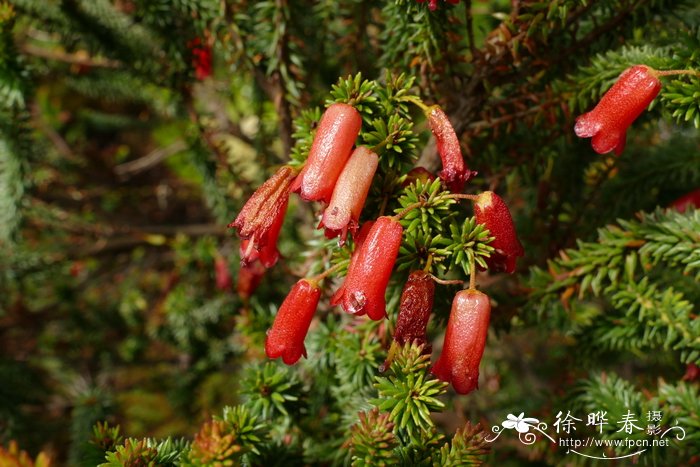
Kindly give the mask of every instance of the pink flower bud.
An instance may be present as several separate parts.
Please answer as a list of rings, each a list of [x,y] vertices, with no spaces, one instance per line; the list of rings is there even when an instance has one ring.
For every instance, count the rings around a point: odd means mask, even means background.
[[[331,300],[332,305],[340,304],[346,312],[357,315],[367,314],[372,320],[380,320],[386,316],[385,304],[385,294],[387,285],[397,257],[402,238],[403,230],[400,223],[393,217],[383,216],[376,221],[352,258],[344,284],[334,295]]]
[[[598,104],[591,112],[584,114],[577,118],[574,130],[577,136],[586,138],[592,136],[592,147],[598,154],[604,154],[614,150],[616,155],[620,155],[623,151],[625,146],[627,129],[633,122],[649,105],[658,94],[661,88],[661,83],[652,68],[642,65],[636,65],[624,71],[613,86],[605,93]]]
[[[292,187],[292,191],[299,192],[302,198],[307,201],[330,201],[334,186],[350,155],[354,144],[361,128],[362,120],[358,111],[350,105],[339,103],[334,103],[326,109],[319,123],[306,164]]]
[[[341,235],[340,245],[344,243],[348,228],[354,235],[357,229],[359,218],[369,191],[378,163],[378,156],[367,148],[360,146],[353,153],[339,177],[334,189],[330,203],[324,212],[321,224],[326,230],[326,236],[330,238]]]
[[[239,235],[243,240],[241,247],[241,259],[244,264],[251,262],[259,257],[264,266],[269,267],[274,265],[279,256],[276,246],[278,236],[284,221],[291,185],[294,179],[294,171],[290,167],[284,166],[261,186],[256,191],[246,203],[237,217],[229,226],[237,229]]]
[[[450,316],[448,322],[441,354],[430,371],[442,381],[450,382],[458,393],[467,394],[478,387],[479,366],[483,354],[486,341],[490,316],[490,302],[488,296],[474,289],[458,291],[453,301]]]
[[[291,365],[297,362],[302,355],[306,356],[304,341],[319,302],[321,291],[316,283],[302,278],[294,286],[280,307],[271,328],[268,332],[265,345],[265,350],[268,357],[274,359],[281,356],[285,364]]]
[[[472,172],[466,167],[457,136],[447,116],[441,108],[437,106],[432,106],[427,116],[430,128],[435,138],[437,146],[437,150],[442,160],[443,169],[438,175],[443,180],[450,191],[455,192],[461,192],[465,183],[477,172]]]
[[[432,277],[426,271],[418,270],[411,273],[402,291],[396,327],[393,340],[401,345],[413,342],[419,345],[427,344],[426,330],[433,306],[435,286]]]
[[[512,217],[503,199],[491,191],[479,194],[474,206],[474,210],[476,222],[485,226],[494,238],[490,245],[495,249],[486,260],[487,264],[496,271],[504,271],[511,274],[515,269],[517,258],[524,255],[524,250],[517,236]]]

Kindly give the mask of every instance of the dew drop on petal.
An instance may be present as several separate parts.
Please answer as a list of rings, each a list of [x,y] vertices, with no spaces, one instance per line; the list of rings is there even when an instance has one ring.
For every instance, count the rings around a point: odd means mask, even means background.
[[[346,311],[352,314],[356,314],[361,313],[367,301],[366,297],[364,293],[360,291],[354,291],[349,295],[348,300],[348,307]]]
[[[601,126],[600,123],[592,121],[589,114],[585,114],[577,119],[574,129],[576,135],[580,137],[591,137],[600,131]]]

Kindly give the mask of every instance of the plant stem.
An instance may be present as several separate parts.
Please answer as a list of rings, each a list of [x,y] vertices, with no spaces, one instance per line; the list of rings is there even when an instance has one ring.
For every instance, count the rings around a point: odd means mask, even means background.
[[[345,260],[341,262],[321,273],[317,275],[305,279],[308,281],[315,284],[319,282],[329,275],[335,272],[340,269],[340,268],[349,264],[350,260]]]
[[[464,281],[460,280],[444,280],[439,278],[432,274],[430,274],[431,278],[437,283],[443,285],[459,285],[464,283]]]
[[[691,70],[667,70],[663,71],[655,70],[654,71],[657,76],[664,76],[683,75],[687,75],[700,76],[700,72],[699,71]]]
[[[409,212],[414,209],[425,205],[425,201],[418,201],[420,202],[413,203],[409,205],[397,214],[393,216],[397,221],[404,217]]]
[[[468,199],[472,201],[476,201],[478,199],[478,195],[460,194],[451,194],[444,196],[444,198],[451,199]]]
[[[432,110],[432,106],[427,106],[419,97],[415,96],[406,96],[401,99],[402,101],[411,103],[419,107],[426,115]]]
[[[423,270],[425,271],[423,272],[428,272],[429,274],[430,268],[431,270],[433,256],[434,255],[430,254],[427,259],[426,264]]]
[[[475,289],[476,283],[476,272],[475,257],[472,253],[472,255],[470,255],[470,262],[469,260],[470,268],[470,272],[469,289]]]

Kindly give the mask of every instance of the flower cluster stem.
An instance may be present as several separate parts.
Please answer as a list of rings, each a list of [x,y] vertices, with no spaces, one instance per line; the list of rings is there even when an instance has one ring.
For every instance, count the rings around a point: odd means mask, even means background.
[[[444,285],[460,285],[464,283],[462,280],[447,280],[441,279],[432,274],[430,274],[431,277],[433,281],[439,284]]]
[[[692,70],[663,70],[665,71],[654,70],[654,74],[658,76],[668,76],[683,75],[687,75],[700,76],[700,71]]]
[[[334,273],[343,267],[349,264],[350,260],[344,260],[321,273],[312,277],[308,277],[305,279],[311,283],[316,284],[321,281],[328,276]]]
[[[419,208],[425,205],[427,203],[424,201],[419,201],[417,202],[409,205],[393,217],[394,217],[394,219],[398,221],[414,209]]]
[[[469,289],[475,289],[476,283],[476,263],[474,254],[470,255],[470,272]]]

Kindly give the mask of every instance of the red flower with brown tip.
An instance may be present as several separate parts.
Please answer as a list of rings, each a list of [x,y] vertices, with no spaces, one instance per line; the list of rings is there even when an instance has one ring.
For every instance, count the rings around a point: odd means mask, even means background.
[[[617,156],[623,152],[625,146],[627,129],[640,114],[645,110],[658,94],[661,88],[661,84],[656,73],[652,68],[642,65],[636,65],[624,71],[613,86],[606,92],[593,110],[577,118],[574,130],[577,136],[586,138],[592,136],[592,147],[597,153],[602,154],[614,151]]]
[[[259,260],[262,265],[267,268],[273,267],[278,260],[280,255],[276,245],[283,225],[288,203],[285,203],[282,209],[277,213],[277,217],[273,219],[272,225],[268,231],[264,244],[257,246],[252,240],[242,240],[239,251],[241,258],[241,263],[244,265]]]
[[[306,279],[301,279],[294,286],[282,304],[266,337],[265,350],[268,357],[273,359],[281,357],[285,364],[291,365],[297,362],[302,355],[306,356],[304,341],[320,299],[321,290],[316,282]]]
[[[524,255],[524,250],[517,236],[512,217],[503,199],[491,191],[487,191],[478,195],[474,205],[474,210],[476,222],[485,226],[494,238],[490,245],[495,249],[486,260],[487,264],[497,272],[501,270],[511,274],[515,269],[517,258]]]
[[[403,289],[400,301],[396,328],[392,339],[400,345],[413,342],[419,345],[427,344],[427,326],[433,307],[435,286],[431,275],[424,271],[418,270],[411,273]],[[426,352],[430,351],[428,345]]]
[[[362,120],[358,111],[352,106],[341,103],[334,103],[326,109],[320,120],[306,163],[293,186],[291,191],[298,192],[305,201],[330,201],[335,184],[349,157],[362,125]]]
[[[265,267],[272,267],[278,259],[279,254],[276,247],[277,239],[283,223],[291,187],[295,174],[294,170],[286,165],[280,169],[257,190],[246,203],[237,217],[229,226],[237,229],[240,237],[244,240],[241,245],[241,260],[244,264],[249,263],[259,258]]]
[[[352,258],[344,284],[339,289],[330,300],[333,305],[340,304],[346,312],[357,315],[367,314],[373,320],[383,319],[386,315],[385,304],[385,294],[387,285],[397,257],[402,238],[403,229],[397,218],[384,216],[378,218]]]
[[[443,169],[438,173],[439,177],[443,180],[450,191],[459,193],[463,190],[464,184],[477,172],[472,172],[466,167],[457,136],[447,116],[439,106],[432,106],[427,113],[428,123],[436,141],[438,153],[441,157]]]
[[[479,365],[482,358],[487,337],[491,306],[488,296],[474,289],[458,291],[453,301],[441,354],[430,371],[442,381],[450,382],[458,393],[467,394],[478,387]]]
[[[357,230],[359,218],[367,197],[378,163],[378,156],[366,147],[360,146],[353,153],[339,177],[334,189],[330,203],[324,212],[320,226],[325,227],[326,237],[330,238],[340,235],[340,246],[344,243],[348,229],[354,234]]]

